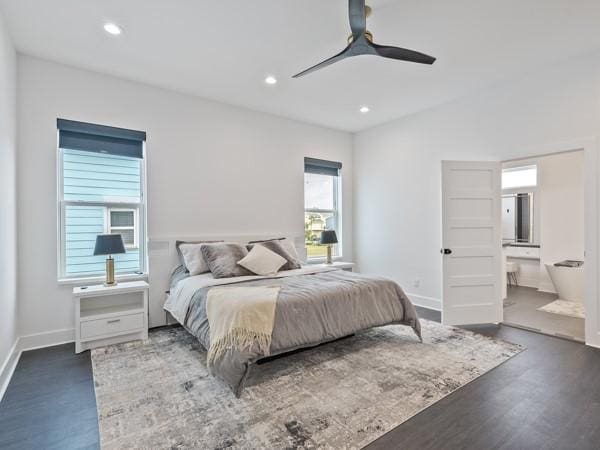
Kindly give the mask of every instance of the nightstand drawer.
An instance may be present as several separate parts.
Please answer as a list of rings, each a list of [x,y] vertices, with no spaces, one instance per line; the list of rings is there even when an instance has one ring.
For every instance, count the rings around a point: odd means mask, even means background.
[[[128,331],[138,331],[144,328],[144,321],[143,312],[134,314],[119,316],[103,319],[85,321],[81,322],[81,339],[86,339],[98,336],[107,335],[117,333],[122,333]]]

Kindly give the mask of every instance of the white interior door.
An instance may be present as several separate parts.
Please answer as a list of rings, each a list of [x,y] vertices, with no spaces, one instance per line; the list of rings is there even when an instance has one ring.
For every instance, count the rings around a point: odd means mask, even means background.
[[[501,162],[477,162],[443,161],[442,165],[443,279],[442,319],[444,324],[455,325],[486,323],[502,322],[502,289],[501,190]]]

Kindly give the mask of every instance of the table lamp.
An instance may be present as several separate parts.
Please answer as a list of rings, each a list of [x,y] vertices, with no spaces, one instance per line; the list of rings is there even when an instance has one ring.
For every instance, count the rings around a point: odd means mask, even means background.
[[[106,262],[106,279],[105,286],[114,286],[118,283],[115,281],[114,264],[114,260],[111,255],[126,253],[121,234],[103,234],[101,235],[97,235],[96,240],[95,247],[93,255],[108,255]]]
[[[332,264],[332,245],[338,243],[337,236],[335,230],[326,230],[321,232],[320,244],[327,245],[327,253],[326,264]]]

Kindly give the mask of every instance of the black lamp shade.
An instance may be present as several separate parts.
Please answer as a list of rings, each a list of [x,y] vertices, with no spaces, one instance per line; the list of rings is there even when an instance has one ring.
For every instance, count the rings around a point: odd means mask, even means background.
[[[126,253],[123,242],[121,234],[103,234],[97,236],[93,255],[109,255]]]
[[[326,230],[321,232],[320,244],[337,244],[338,242],[337,236],[335,230]]]

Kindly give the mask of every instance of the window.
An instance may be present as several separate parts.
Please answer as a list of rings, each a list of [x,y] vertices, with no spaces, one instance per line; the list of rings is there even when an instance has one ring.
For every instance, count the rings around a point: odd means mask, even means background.
[[[93,256],[95,242],[97,234],[121,234],[127,253],[113,256],[115,260],[115,271],[117,275],[143,273],[146,268],[144,157],[145,133],[58,119],[59,139],[59,196],[59,279],[85,278],[104,275],[106,256]]]
[[[324,258],[326,254],[326,247],[319,244],[322,231],[327,230],[335,230],[339,243],[333,246],[333,256],[341,256],[341,227],[340,200],[341,184],[340,179],[341,163],[314,159],[305,157],[304,193],[305,199],[305,243],[308,259]]]
[[[537,185],[537,165],[532,165],[530,166],[517,167],[504,169],[502,172],[502,189],[510,189],[524,187],[531,187]]]
[[[106,231],[107,234],[121,234],[124,244],[126,248],[138,248],[138,238],[137,217],[138,209],[109,208],[107,220],[108,228]]]

